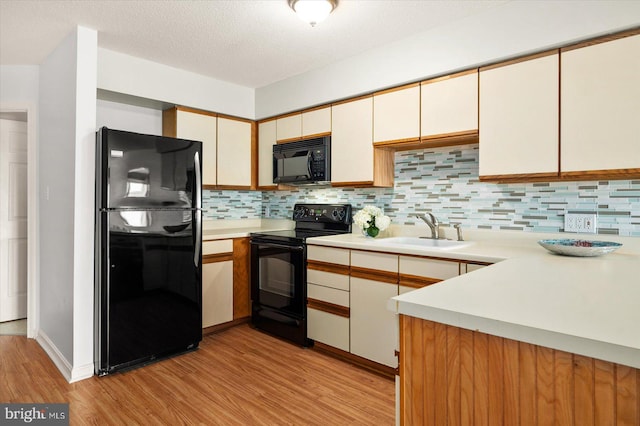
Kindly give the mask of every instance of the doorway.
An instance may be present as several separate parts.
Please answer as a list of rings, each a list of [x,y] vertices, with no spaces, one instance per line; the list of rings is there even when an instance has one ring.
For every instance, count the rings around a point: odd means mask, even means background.
[[[15,334],[36,337],[35,324],[30,317],[35,315],[35,294],[36,249],[35,245],[36,229],[35,152],[35,121],[33,115],[34,108],[10,108],[1,104],[0,109],[0,334]]]

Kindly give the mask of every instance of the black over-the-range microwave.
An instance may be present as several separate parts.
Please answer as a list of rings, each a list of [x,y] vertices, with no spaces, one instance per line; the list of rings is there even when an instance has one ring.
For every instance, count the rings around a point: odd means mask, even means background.
[[[331,136],[325,136],[316,138],[274,145],[273,148],[273,182],[278,184],[283,183],[298,185],[303,184],[322,184],[329,183],[331,179],[330,172]]]

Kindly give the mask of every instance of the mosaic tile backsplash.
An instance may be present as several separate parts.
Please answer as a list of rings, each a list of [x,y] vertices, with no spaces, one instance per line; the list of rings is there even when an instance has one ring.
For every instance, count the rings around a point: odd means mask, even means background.
[[[425,226],[413,215],[430,211],[443,223],[453,224],[458,223],[469,228],[542,232],[558,232],[563,230],[564,213],[598,213],[598,233],[640,237],[640,180],[499,184],[480,182],[478,178],[478,145],[401,152],[395,153],[395,188],[302,188],[291,191],[205,191],[204,203],[206,219],[277,218],[291,218],[293,205],[297,202],[340,203],[351,203],[356,211],[367,203],[382,207],[394,224]]]

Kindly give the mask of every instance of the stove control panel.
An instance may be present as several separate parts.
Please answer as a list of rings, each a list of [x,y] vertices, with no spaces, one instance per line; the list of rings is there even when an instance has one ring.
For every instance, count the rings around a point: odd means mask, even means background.
[[[352,221],[351,204],[296,204],[294,207],[293,216],[293,220],[300,222],[321,222],[351,224]]]

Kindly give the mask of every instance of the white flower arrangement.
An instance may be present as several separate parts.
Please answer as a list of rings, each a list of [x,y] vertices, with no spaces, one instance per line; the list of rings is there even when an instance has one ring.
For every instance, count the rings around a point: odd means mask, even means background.
[[[383,231],[389,227],[391,221],[389,217],[383,214],[383,211],[379,208],[375,206],[365,206],[364,208],[356,213],[353,218],[353,222],[367,235],[373,237],[377,236],[380,231]]]

